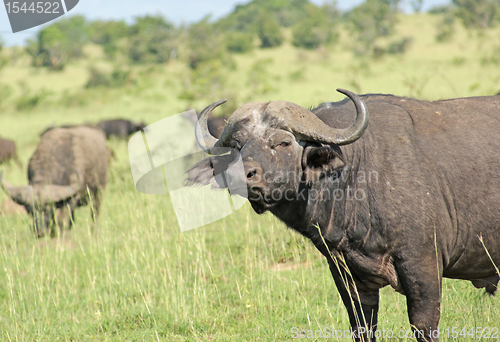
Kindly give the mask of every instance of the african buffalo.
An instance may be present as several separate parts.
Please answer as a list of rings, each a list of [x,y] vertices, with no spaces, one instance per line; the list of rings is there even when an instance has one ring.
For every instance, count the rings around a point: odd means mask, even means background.
[[[123,139],[127,139],[129,135],[130,135],[138,131],[143,130],[146,126],[144,122],[136,123],[123,119],[114,119],[112,120],[105,120],[98,123],[97,126],[101,128],[105,133],[108,140],[111,136],[115,136],[118,138]]]
[[[7,139],[0,138],[0,164],[5,163],[11,160],[14,160],[19,167],[22,168],[22,165],[17,155],[16,146],[15,142],[11,140]]]
[[[373,94],[359,96],[345,90],[338,90],[351,98],[338,102],[326,102],[310,111],[287,101],[245,104],[233,113],[220,139],[216,139],[209,134],[206,123],[209,112],[226,101],[219,101],[209,106],[200,114],[196,134],[198,142],[211,156],[196,164],[188,172],[187,183],[211,184],[216,188],[229,187],[231,193],[247,194],[251,205],[259,215],[268,210],[290,227],[307,237],[327,259],[333,277],[348,312],[355,339],[374,339],[379,305],[379,288],[389,285],[406,296],[409,319],[418,341],[438,340],[434,331],[438,328],[443,277],[471,280],[476,287],[485,287],[488,293],[494,294],[500,278],[494,266],[500,267],[500,96],[453,99],[431,102],[389,95]],[[243,163],[244,173],[235,171],[237,160]],[[371,332],[360,334],[366,327]],[[231,153],[222,155],[230,147]]]
[[[29,163],[28,170],[28,180],[30,185],[24,186],[13,186],[3,179],[0,172],[0,185],[10,198],[19,204],[23,205],[33,218],[33,227],[38,236],[42,237],[50,229],[52,236],[56,235],[56,224],[61,230],[72,225],[74,208],[86,205],[90,200],[92,217],[96,222],[99,212],[101,194],[106,185],[109,160],[109,154],[104,133],[99,129],[83,126],[70,128],[55,128],[43,134],[36,150]]]

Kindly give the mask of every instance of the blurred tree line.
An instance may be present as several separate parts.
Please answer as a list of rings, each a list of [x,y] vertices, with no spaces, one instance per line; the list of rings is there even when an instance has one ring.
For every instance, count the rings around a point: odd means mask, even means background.
[[[207,63],[218,60],[227,65],[231,53],[246,53],[257,47],[268,48],[279,46],[285,41],[285,29],[291,32],[291,44],[299,48],[312,49],[333,44],[338,41],[338,26],[343,23],[352,34],[349,38],[355,55],[379,57],[386,53],[404,53],[411,44],[411,36],[381,45],[380,38],[393,36],[402,0],[367,0],[346,13],[339,12],[334,1],[318,6],[306,0],[254,0],[248,3],[236,6],[232,13],[216,21],[212,21],[207,17],[190,25],[177,27],[161,16],[149,16],[139,17],[131,24],[121,21],[89,21],[80,15],[60,20],[40,30],[35,38],[29,41],[26,51],[31,55],[34,66],[60,70],[70,61],[83,56],[83,45],[91,42],[102,46],[105,54],[110,60],[122,56],[130,63],[166,63],[179,57],[185,60],[191,69],[195,70]],[[451,5],[433,9],[433,13],[444,14],[438,30],[437,41],[445,41],[452,36],[456,18],[468,29],[486,29],[498,24],[500,16],[500,0],[453,0]],[[413,0],[409,3],[416,12],[420,11],[424,0]]]
[[[254,0],[238,6],[229,15],[214,21],[210,16],[192,24],[177,26],[160,15],[136,17],[132,23],[114,20],[87,20],[83,15],[64,18],[42,28],[35,37],[28,42],[25,50],[31,57],[32,65],[56,71],[61,70],[69,63],[83,57],[86,44],[100,45],[113,70],[105,70],[89,65],[86,89],[101,87],[112,88],[134,86],[140,83],[131,65],[147,65],[149,69],[157,65],[179,60],[187,66],[187,70],[180,79],[182,83],[179,97],[191,104],[203,100],[218,98],[231,98],[234,105],[238,103],[238,94],[227,86],[228,75],[236,66],[232,55],[248,53],[255,49],[267,49],[281,46],[285,41],[300,49],[330,48],[339,42],[341,25],[348,34],[342,43],[351,49],[354,56],[365,58],[380,58],[389,54],[404,54],[412,45],[412,36],[395,35],[396,25],[400,17],[402,0],[367,0],[349,11],[343,12],[338,9],[334,0],[319,6],[305,0]],[[429,12],[439,16],[435,38],[438,44],[452,39],[458,21],[469,30],[480,32],[496,25],[500,20],[500,0],[453,0],[449,5],[434,8]],[[247,84],[253,93],[265,93],[274,89],[269,80],[269,61],[258,59],[250,69]],[[420,12],[425,0],[409,0],[404,3],[409,4],[415,12]],[[2,54],[2,42],[0,38],[0,69],[7,63]],[[485,59],[485,63],[500,63],[500,58],[492,56]],[[68,94],[68,103],[80,102],[79,98],[74,99]],[[230,112],[235,108],[223,107]]]

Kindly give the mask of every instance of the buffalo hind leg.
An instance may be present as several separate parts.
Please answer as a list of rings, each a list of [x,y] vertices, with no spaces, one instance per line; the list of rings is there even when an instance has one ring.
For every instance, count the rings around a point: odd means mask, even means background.
[[[379,290],[366,292],[366,291],[355,290],[350,276],[344,271],[339,270],[334,261],[329,260],[330,269],[343,303],[347,310],[351,327],[351,331],[355,341],[376,341],[375,335],[378,321],[379,297]]]

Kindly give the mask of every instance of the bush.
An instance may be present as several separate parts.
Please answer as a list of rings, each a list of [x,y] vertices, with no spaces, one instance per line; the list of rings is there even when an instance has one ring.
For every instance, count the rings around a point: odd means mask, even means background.
[[[229,57],[226,52],[226,47],[223,42],[223,37],[214,26],[208,22],[208,16],[201,20],[201,21],[190,26],[187,31],[188,63],[191,69],[197,69],[200,65],[215,60],[223,61],[222,65],[229,61]]]
[[[131,36],[130,43],[128,51],[128,55],[131,60],[136,63],[163,63],[169,61],[172,56],[175,55],[177,47],[175,27],[160,16],[146,16],[137,18],[135,24],[131,26],[130,30]]]
[[[7,84],[4,84],[0,83],[0,108],[2,108],[3,104],[8,100],[11,95],[12,95],[13,91],[11,86]]]
[[[234,11],[224,18],[221,19],[215,24],[220,28],[226,31],[232,31],[258,33],[260,24],[260,14],[263,12],[274,18],[280,27],[289,27],[302,20],[307,16],[306,7],[311,5],[308,0],[255,0],[242,4],[236,5]]]
[[[105,53],[109,58],[114,58],[119,50],[118,45],[118,41],[123,38],[127,36],[129,32],[129,28],[124,21],[109,21],[97,20],[89,24],[89,34],[90,40],[96,44],[102,45]]]
[[[356,39],[357,41],[356,52],[360,54],[367,54],[372,51],[378,38],[391,35],[393,33],[397,18],[398,9],[397,8],[398,0],[368,0],[359,6],[353,9],[347,16],[348,21],[353,30],[357,35]]]
[[[227,76],[224,72],[224,61],[219,59],[211,59],[213,60],[206,61],[198,65],[196,69],[190,70],[188,77],[184,79],[182,90],[178,98],[191,102],[199,100],[204,98],[208,101],[212,100],[215,98],[223,98],[226,91],[225,85],[227,81]]]
[[[22,95],[15,101],[15,106],[18,111],[24,111],[31,110],[38,106],[44,100],[50,95],[50,92],[44,89],[42,89],[33,94],[29,91],[24,90]]]
[[[413,42],[413,38],[411,37],[404,37],[400,39],[390,43],[387,49],[387,53],[390,54],[403,54],[406,52]]]
[[[441,43],[442,42],[446,42],[452,39],[455,32],[455,17],[452,13],[448,11],[443,14],[443,18],[437,23],[436,27],[437,33],[435,37],[436,41]]]
[[[499,4],[498,0],[451,0],[457,7],[456,16],[461,19],[465,27],[479,29],[486,29],[494,26],[498,19],[500,10],[499,9]]]
[[[333,41],[338,36],[335,32],[336,20],[338,16],[338,12],[332,7],[326,5],[321,8],[312,5],[307,8],[309,15],[303,20],[297,23],[293,28],[292,35],[293,33],[292,43],[294,46],[308,49],[315,49],[322,45]]]
[[[61,98],[60,99],[60,104],[66,107],[82,107],[88,105],[90,101],[91,96],[88,95],[86,91],[82,91],[74,93],[70,93],[67,89],[62,94]]]
[[[260,46],[263,48],[270,48],[280,46],[284,41],[284,37],[282,33],[277,19],[267,13],[261,12],[258,22],[258,35],[261,42]]]
[[[131,71],[122,69],[120,68],[116,68],[109,74],[94,67],[90,67],[89,72],[90,76],[85,86],[87,88],[104,87],[111,88],[124,87],[132,82]]]
[[[68,19],[63,19],[51,25],[44,28],[39,31],[35,40],[29,40],[26,50],[32,57],[32,64],[37,67],[47,67],[53,70],[62,70],[68,61],[81,57],[83,54],[82,46],[87,42],[87,28],[84,16],[75,16]]]
[[[253,37],[250,33],[238,32],[232,32],[228,34],[225,39],[226,41],[227,50],[231,52],[238,53],[246,53],[250,51],[254,48],[253,41]]]

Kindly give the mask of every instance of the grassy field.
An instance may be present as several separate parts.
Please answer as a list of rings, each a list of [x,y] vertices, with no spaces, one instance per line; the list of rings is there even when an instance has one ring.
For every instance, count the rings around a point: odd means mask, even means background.
[[[77,209],[76,225],[67,237],[38,239],[30,232],[28,215],[0,214],[0,340],[5,341],[251,341],[283,341],[291,339],[291,329],[348,328],[348,318],[329,272],[326,262],[308,241],[288,229],[269,214],[257,216],[248,205],[226,218],[204,227],[181,233],[168,195],[145,195],[135,191],[130,171],[126,142],[113,140],[108,143],[115,153],[101,211],[99,235],[91,234],[90,208]],[[413,43],[405,55],[385,56],[377,60],[357,58],[349,52],[349,36],[343,31],[339,43],[332,47],[315,51],[298,50],[287,44],[276,49],[254,51],[249,54],[234,57],[234,67],[220,71],[225,77],[223,87],[212,92],[240,105],[245,102],[284,99],[306,106],[343,98],[334,89],[340,87],[363,93],[389,93],[431,100],[455,97],[490,95],[500,92],[500,61],[496,55],[500,48],[500,30],[471,34],[460,28],[451,42],[440,44],[434,42],[436,17],[421,14],[401,17],[399,35],[413,37]],[[24,168],[0,165],[6,179],[17,186],[26,184],[26,166],[44,128],[53,124],[92,122],[105,118],[123,117],[150,123],[181,112],[189,106],[201,107],[220,98],[208,97],[189,102],[178,97],[189,78],[187,68],[179,60],[167,65],[132,67],[133,84],[119,89],[84,89],[90,65],[111,69],[111,65],[96,46],[88,46],[86,50],[87,58],[70,65],[60,72],[33,69],[25,56],[0,71],[0,136],[15,139]],[[500,298],[486,296],[469,282],[445,280],[440,328],[500,327]],[[388,287],[381,291],[379,329],[409,330],[405,298]],[[39,96],[38,105],[23,107],[18,103]],[[6,199],[5,193],[0,193],[0,202]],[[460,340],[479,340],[463,336]]]

